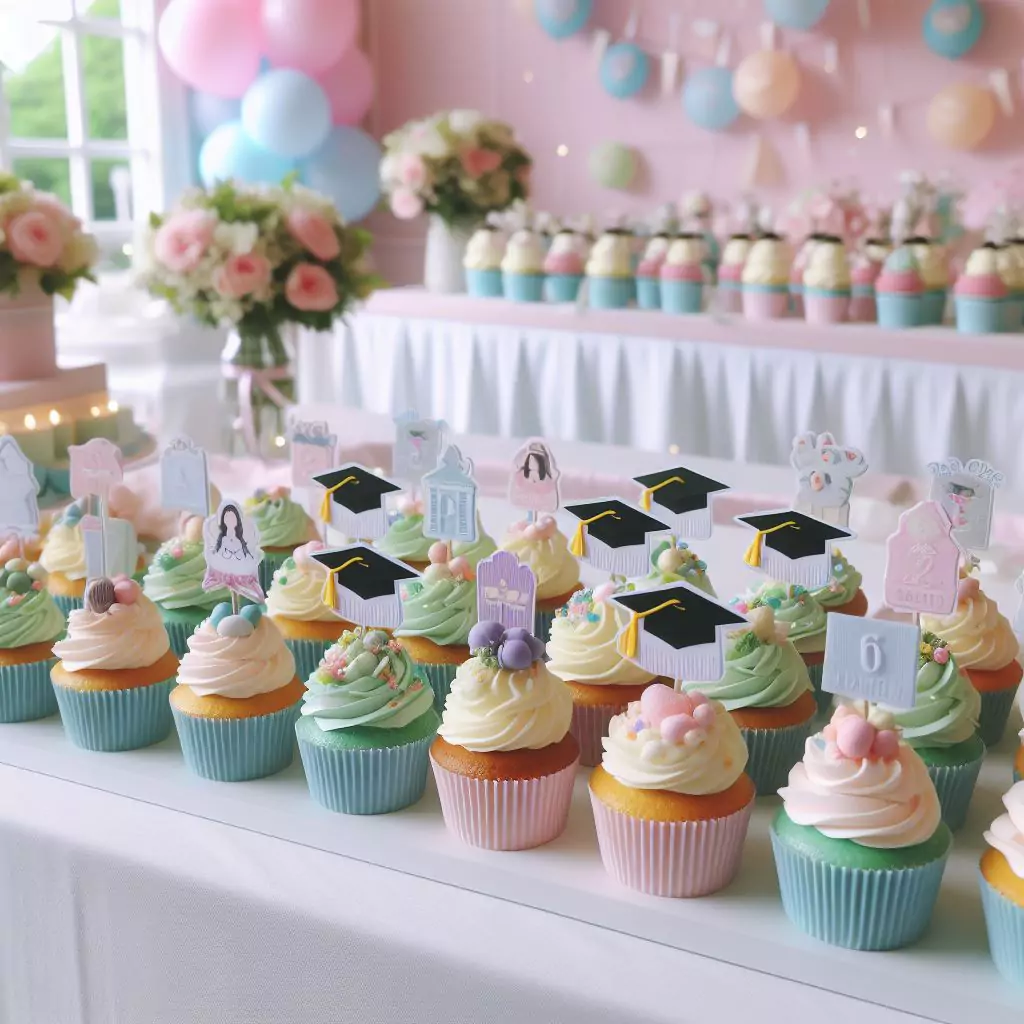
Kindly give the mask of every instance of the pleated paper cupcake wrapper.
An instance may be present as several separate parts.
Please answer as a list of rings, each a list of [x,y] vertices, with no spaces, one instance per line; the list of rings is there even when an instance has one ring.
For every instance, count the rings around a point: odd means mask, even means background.
[[[277,552],[269,553],[264,551],[258,572],[260,582],[265,592],[269,593],[274,574],[292,554],[288,552]]]
[[[76,597],[60,595],[52,597],[54,601],[63,614],[67,617],[71,611],[84,608],[84,601],[83,597]]]
[[[52,658],[43,661],[0,667],[0,723],[15,723],[40,719],[56,714],[59,709],[50,676],[50,670],[57,660]]]
[[[997,744],[1003,736],[1013,705],[1017,690],[1017,686],[1003,690],[982,692],[978,731],[987,748]]]
[[[948,854],[937,860],[919,867],[885,870],[871,870],[840,867],[796,852],[771,829],[771,837],[784,909],[790,920],[809,935],[832,945],[859,950],[884,950],[900,948],[912,944],[925,932],[932,916]]]
[[[993,887],[979,871],[982,903],[992,958],[1000,974],[1009,981],[1018,985],[1024,985],[1024,908],[1005,896]]]
[[[577,761],[553,774],[534,779],[498,781],[466,777],[443,768],[430,757],[446,827],[467,844],[487,849],[507,851],[533,848],[554,840],[565,830],[571,803]]]
[[[984,757],[966,764],[954,766],[927,766],[928,774],[935,786],[941,807],[942,819],[952,832],[963,828]]]
[[[754,802],[727,817],[698,821],[663,822],[640,819],[612,809],[591,792],[600,854],[606,871],[624,886],[650,895],[678,898],[699,897],[722,889],[735,878],[741,862],[743,847]]]
[[[297,703],[273,714],[242,718],[220,719],[189,715],[173,708],[174,718],[186,763],[191,771],[204,778],[223,782],[245,781],[272,775],[286,768],[292,761],[295,742],[294,727],[301,704]]]
[[[305,681],[317,670],[326,651],[333,645],[335,641],[327,641],[303,639],[286,639],[286,645],[293,655],[296,667],[296,674],[300,680]]]
[[[790,771],[803,756],[806,740],[815,730],[815,718],[804,723],[775,729],[740,729],[748,749],[749,756],[745,771],[753,779],[758,796],[775,795],[779,789],[787,784]]]
[[[617,705],[574,705],[570,731],[580,745],[580,764],[585,767],[595,767],[601,763],[603,755],[602,737],[607,736],[609,724],[613,716],[625,710],[625,703]]]
[[[543,642],[547,643],[550,638],[550,632],[552,624],[556,616],[556,611],[542,611],[538,609],[535,611],[534,630],[534,635]]]
[[[819,717],[828,715],[832,706],[834,695],[822,690],[823,664],[809,665],[805,665],[814,689],[814,695]]]
[[[170,621],[165,619],[163,623],[169,639],[172,652],[180,659],[188,653],[188,642],[198,625],[184,622]]]
[[[169,696],[176,683],[173,679],[149,685],[118,690],[81,691],[59,685],[54,688],[64,729],[69,739],[77,746],[94,751],[113,752],[142,748],[160,742],[171,733],[172,723]]]
[[[422,797],[425,786],[432,735],[421,740],[395,747],[371,749],[333,749],[299,740],[299,750],[311,795],[321,805],[332,811],[348,814],[372,815],[393,812],[414,804]]]
[[[434,705],[439,714],[443,712],[446,699],[458,669],[458,665],[450,664],[426,664],[422,662],[414,662],[415,669],[430,685],[434,693]]]

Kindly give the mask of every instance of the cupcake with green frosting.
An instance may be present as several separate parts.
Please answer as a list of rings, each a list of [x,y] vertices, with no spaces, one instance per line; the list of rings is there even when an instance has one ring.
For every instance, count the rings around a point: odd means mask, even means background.
[[[866,596],[861,588],[862,575],[837,548],[832,551],[832,573],[828,583],[823,587],[812,591],[812,595],[826,613],[833,612],[862,617],[867,614],[868,604]]]
[[[158,549],[142,580],[143,592],[159,609],[174,653],[180,658],[188,652],[188,640],[197,627],[208,618],[216,604],[230,601],[230,593],[223,588],[206,591],[202,585],[207,568],[203,543],[203,518],[193,515],[184,521],[181,535],[166,542]]]
[[[375,814],[396,811],[418,801],[424,791],[430,746],[440,722],[430,688],[423,680],[399,642],[380,630],[346,632],[326,653],[318,669],[308,678],[301,716],[295,727],[301,756],[312,797],[330,810],[352,814]]]
[[[57,713],[57,704],[50,678],[50,671],[56,661],[52,653],[53,644],[65,633],[65,616],[46,589],[46,570],[39,564],[16,558],[7,561],[0,573],[0,723],[11,723],[38,719]]]
[[[472,542],[452,542],[452,557],[460,557],[465,559],[471,569],[475,570],[479,563],[494,554],[497,549],[497,545],[493,538],[486,533],[478,513],[477,518],[477,539]]]
[[[443,543],[434,543],[428,553],[431,560],[421,579],[406,584],[403,593],[403,624],[396,632],[421,675],[428,680],[434,692],[437,710],[442,710],[458,667],[470,657],[468,642],[469,632],[477,621],[477,591],[474,575],[467,560],[460,556],[447,561],[447,549]]]
[[[789,639],[787,625],[776,619],[772,606],[762,605],[750,611],[750,626],[732,633],[727,638],[724,674],[717,682],[684,684],[685,690],[698,690],[708,698],[722,703],[742,733],[749,752],[746,771],[755,784],[758,795],[774,795],[787,781],[790,770],[801,758],[806,741],[813,731],[817,708],[812,684],[803,659]]]
[[[275,572],[294,551],[296,547],[315,538],[314,525],[302,506],[291,500],[289,489],[280,487],[268,491],[260,489],[245,502],[245,512],[250,515],[257,526],[263,557],[259,570],[261,584],[265,592],[269,590]]]
[[[683,541],[673,542],[665,541],[653,549],[651,556],[652,571],[646,576],[633,581],[636,589],[645,589],[682,582],[688,583],[712,597],[717,596],[707,573],[707,564]]]
[[[423,532],[424,517],[422,501],[407,494],[398,498],[397,511],[384,537],[375,542],[375,547],[388,556],[403,562],[418,571],[423,571],[429,563],[428,552],[434,540],[426,537]]]

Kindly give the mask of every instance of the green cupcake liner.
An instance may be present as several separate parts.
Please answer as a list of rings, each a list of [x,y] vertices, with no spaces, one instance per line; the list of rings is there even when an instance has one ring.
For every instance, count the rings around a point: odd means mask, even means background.
[[[978,732],[987,747],[995,745],[1002,739],[1013,705],[1018,687],[981,692],[981,709],[979,719]]]
[[[286,639],[285,642],[288,649],[292,652],[296,667],[296,674],[300,680],[306,681],[319,667],[320,663],[326,651],[337,641],[327,641],[303,639]]]
[[[414,661],[414,667],[430,685],[434,693],[434,707],[440,715],[443,711],[446,699],[450,691],[452,682],[456,675],[459,666],[452,664],[430,664]]]
[[[942,818],[951,831],[956,831],[963,827],[984,759],[983,755],[974,760],[960,765],[948,766],[927,765],[928,773],[934,784],[940,801]]]
[[[73,597],[61,595],[52,595],[55,603],[66,617],[74,610],[80,609],[84,607],[84,597]]]
[[[979,880],[984,914],[992,958],[1000,974],[1009,981],[1018,985],[1024,985],[1024,908],[1005,896],[993,887],[979,870]]]
[[[172,721],[168,696],[175,685],[174,678],[152,684],[118,690],[82,691],[59,685],[53,686],[65,733],[76,746],[94,751],[113,752],[142,748],[161,741],[171,733]]]
[[[543,642],[546,643],[550,640],[550,632],[552,624],[556,616],[557,610],[547,611],[535,610],[534,635]]]
[[[206,609],[166,609],[160,608],[163,623],[168,635],[172,652],[180,659],[188,652],[188,642],[198,626],[209,617],[210,611]]]
[[[812,716],[807,722],[775,729],[740,729],[747,746],[749,757],[745,770],[755,784],[757,796],[775,795],[779,789],[787,784],[790,771],[802,758],[807,738],[815,731],[815,720]]]
[[[269,593],[274,574],[291,555],[292,551],[278,552],[270,552],[264,551],[262,560],[258,570],[259,579],[265,593]]]
[[[58,705],[49,673],[57,659],[49,658],[38,662],[0,667],[0,723],[13,723],[29,721],[48,717],[57,713]]]

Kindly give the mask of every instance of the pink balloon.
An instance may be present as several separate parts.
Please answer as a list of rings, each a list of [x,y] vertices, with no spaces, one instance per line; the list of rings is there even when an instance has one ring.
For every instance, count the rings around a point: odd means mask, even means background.
[[[171,70],[187,84],[200,91],[226,98],[240,98],[259,73],[262,39],[258,13],[251,0],[171,0],[160,19],[158,37],[160,49]]]
[[[262,15],[265,54],[275,66],[286,67],[315,76],[327,71],[354,45],[359,27],[359,8],[356,0],[262,0]]]
[[[336,65],[317,78],[328,98],[331,106],[332,122],[336,125],[356,125],[365,117],[373,101],[375,86],[373,68],[367,55],[359,49],[352,49],[346,53]]]

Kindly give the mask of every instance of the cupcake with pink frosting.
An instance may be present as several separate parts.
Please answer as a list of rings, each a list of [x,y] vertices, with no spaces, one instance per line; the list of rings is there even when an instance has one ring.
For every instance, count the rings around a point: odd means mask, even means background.
[[[871,259],[866,252],[857,255],[851,263],[851,299],[849,309],[849,319],[853,322],[874,323],[877,317],[876,282],[882,268],[882,264]]]
[[[788,784],[778,792],[784,803],[771,824],[771,837],[784,909],[792,922],[813,937],[830,944],[860,950],[888,950],[910,945],[922,936],[929,924],[952,843],[951,830],[942,822],[940,802],[923,760],[902,738],[891,713],[861,705],[857,708],[839,707],[823,731],[807,740],[803,758],[790,772]]]
[[[752,244],[750,235],[745,233],[736,233],[729,237],[724,247],[717,273],[717,310],[726,313],[739,313],[742,309],[742,275],[744,266]]]
[[[670,236],[665,232],[658,232],[648,241],[637,269],[636,282],[638,306],[643,309],[661,309],[660,273],[671,243]]]
[[[976,249],[970,256],[955,286],[956,325],[959,332],[982,334],[1002,332],[1005,320],[1005,304],[1009,293],[999,269],[998,246],[990,242]]]
[[[917,260],[909,246],[900,246],[887,257],[875,284],[878,323],[881,327],[900,329],[921,326],[923,314],[922,298],[924,287]]]
[[[575,231],[564,227],[555,235],[545,258],[543,267],[545,275],[545,298],[551,302],[575,302],[583,277],[584,265]]]
[[[807,264],[803,274],[805,319],[811,324],[831,324],[847,320],[851,295],[851,279],[849,263],[843,241],[839,236],[822,235],[809,253]]]
[[[661,307],[665,312],[679,314],[693,314],[701,312],[703,304],[704,278],[704,242],[702,236],[695,233],[681,233],[673,239],[666,253],[660,272]]]

